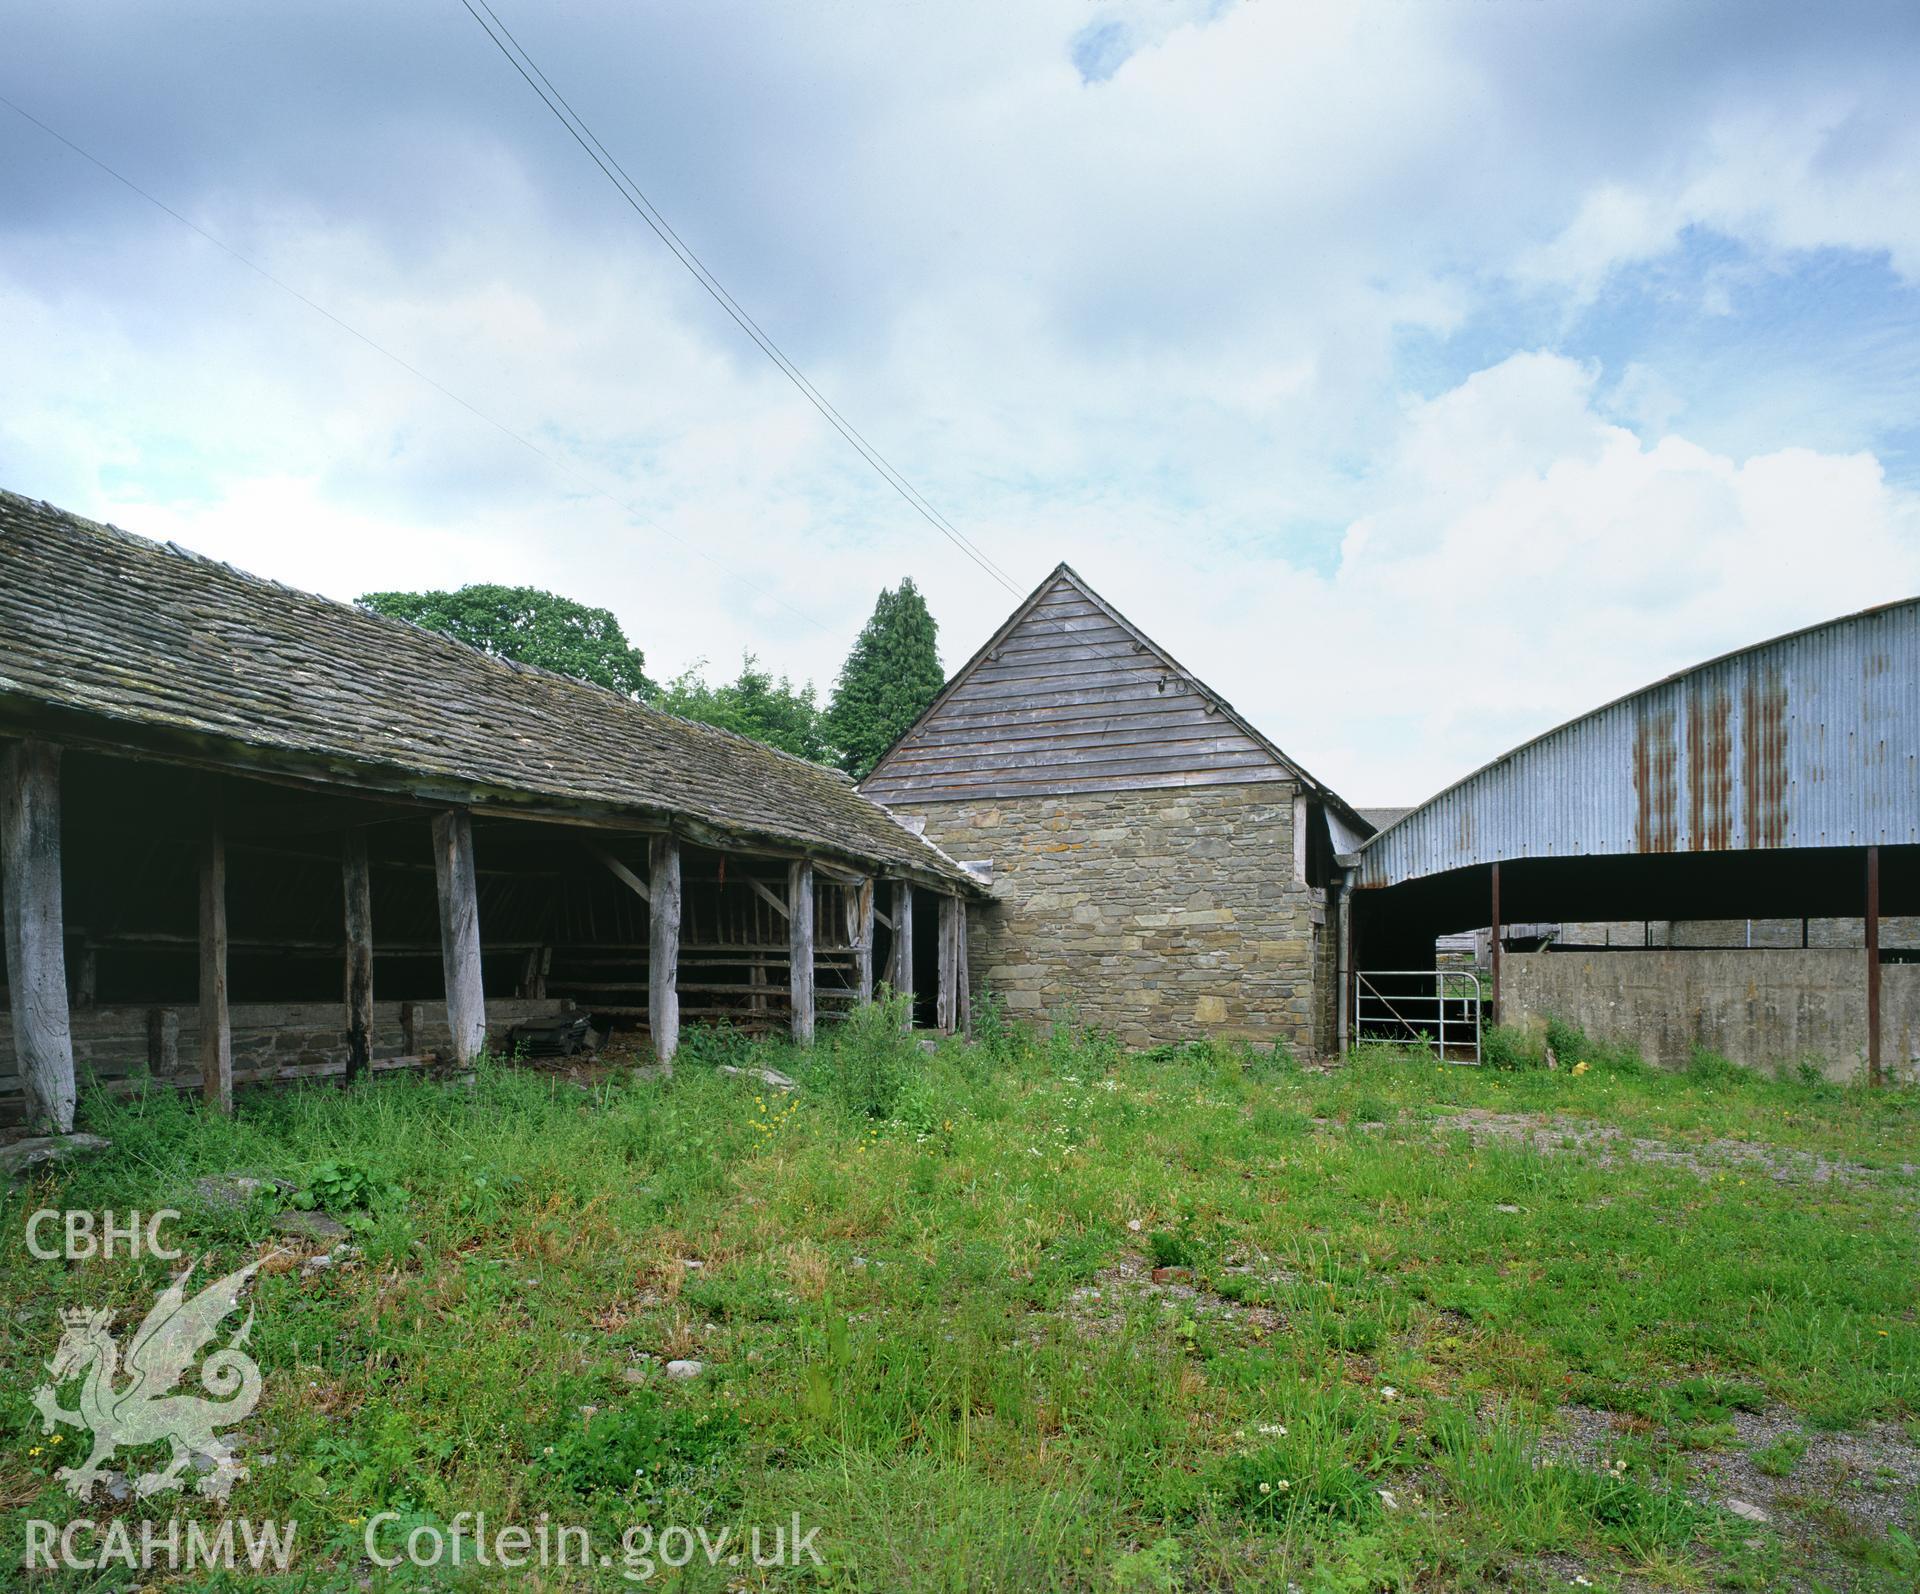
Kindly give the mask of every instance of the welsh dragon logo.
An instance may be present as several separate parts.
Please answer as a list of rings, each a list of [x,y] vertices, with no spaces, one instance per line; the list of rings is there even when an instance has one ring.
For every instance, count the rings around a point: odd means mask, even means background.
[[[210,1458],[214,1466],[196,1484],[199,1493],[222,1501],[247,1471],[216,1431],[245,1419],[257,1404],[263,1383],[258,1365],[242,1351],[253,1322],[252,1310],[229,1342],[205,1357],[199,1380],[214,1399],[172,1392],[217,1334],[261,1263],[257,1261],[201,1289],[190,1301],[185,1291],[194,1269],[190,1266],[161,1294],[126,1348],[124,1371],[132,1381],[115,1388],[122,1372],[120,1351],[110,1333],[113,1310],[71,1309],[62,1313],[64,1334],[48,1367],[49,1379],[32,1397],[49,1435],[62,1423],[92,1431],[93,1450],[81,1466],[60,1468],[55,1476],[80,1500],[89,1500],[105,1463],[119,1451],[168,1441],[172,1455],[164,1469],[144,1473],[134,1483],[134,1494],[143,1498],[183,1486],[182,1474],[196,1453]],[[83,1379],[77,1411],[58,1405],[58,1388],[76,1378]]]

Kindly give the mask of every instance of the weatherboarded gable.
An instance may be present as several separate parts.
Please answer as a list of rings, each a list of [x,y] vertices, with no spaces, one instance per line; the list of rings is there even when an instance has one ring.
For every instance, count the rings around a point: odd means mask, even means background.
[[[890,805],[1064,793],[1256,783],[1299,777],[1284,756],[1061,565],[959,673],[916,725],[888,753],[863,784],[864,793]]]

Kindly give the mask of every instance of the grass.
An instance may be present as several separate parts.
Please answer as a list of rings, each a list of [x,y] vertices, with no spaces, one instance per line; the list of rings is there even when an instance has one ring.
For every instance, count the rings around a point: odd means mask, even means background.
[[[0,1559],[20,1566],[22,1520],[216,1514],[195,1497],[82,1507],[52,1481],[59,1458],[28,1401],[69,1305],[112,1305],[137,1323],[171,1270],[152,1258],[40,1263],[23,1246],[24,1214],[39,1206],[184,1211],[174,1231],[211,1276],[272,1250],[275,1209],[324,1195],[357,1231],[351,1264],[260,1275],[250,1345],[267,1378],[230,1514],[301,1522],[292,1588],[362,1588],[364,1524],[389,1511],[403,1530],[483,1510],[491,1523],[581,1523],[612,1544],[628,1525],[818,1524],[822,1568],[655,1567],[673,1587],[1368,1590],[1651,1586],[1912,1589],[1920,1570],[1911,1538],[1857,1526],[1826,1499],[1761,1529],[1719,1510],[1700,1468],[1733,1445],[1742,1412],[1788,1410],[1810,1434],[1920,1419],[1919,1269],[1914,1094],[1608,1066],[1468,1070],[1397,1052],[1316,1075],[1270,1052],[1194,1045],[1134,1057],[1069,1029],[1032,1035],[994,1020],[925,1056],[876,1013],[810,1051],[752,1049],[802,1082],[790,1097],[712,1070],[744,1043],[696,1033],[671,1082],[612,1075],[589,1084],[487,1064],[469,1090],[391,1076],[356,1088],[252,1093],[229,1122],[169,1095],[85,1107],[112,1151],[42,1178],[7,1199],[0,1311]],[[1880,1172],[1810,1184],[1716,1157],[1726,1143],[1788,1148]],[[1471,1109],[1568,1128],[1565,1147],[1482,1141],[1433,1121]],[[1698,1164],[1604,1161],[1577,1126],[1605,1125],[1697,1154]],[[294,1189],[224,1212],[194,1199],[196,1175],[281,1177]],[[617,1570],[470,1573],[475,1586],[620,1587]],[[1575,1416],[1608,1423],[1605,1455],[1581,1459],[1561,1442]],[[1756,1465],[1806,1490],[1801,1444],[1779,1441]],[[370,1587],[447,1587],[447,1575],[398,1568]],[[662,1364],[687,1356],[706,1370],[672,1382]]]

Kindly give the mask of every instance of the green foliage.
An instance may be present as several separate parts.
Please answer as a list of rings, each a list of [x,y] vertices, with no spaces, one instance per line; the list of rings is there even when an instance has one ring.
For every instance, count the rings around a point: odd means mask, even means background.
[[[302,1522],[298,1572],[248,1587],[344,1588],[366,1569],[361,1534],[374,1510],[401,1512],[384,1544],[468,1510],[502,1522],[581,1521],[614,1541],[627,1523],[817,1523],[828,1568],[805,1585],[839,1589],[1286,1589],[1352,1594],[1431,1588],[1475,1594],[1520,1587],[1534,1569],[1577,1565],[1595,1586],[1914,1588],[1914,1547],[1876,1515],[1843,1516],[1877,1480],[1830,1469],[1819,1426],[1874,1422],[1877,1444],[1920,1442],[1913,1159],[1920,1093],[1756,1078],[1734,1091],[1678,1074],[1461,1069],[1401,1048],[1364,1048],[1333,1073],[1255,1068],[1237,1043],[1130,1054],[1068,1022],[1039,1033],[1004,1021],[922,1051],[895,1001],[801,1047],[689,1027],[674,1077],[571,1079],[482,1061],[471,1091],[388,1073],[357,1086],[243,1090],[230,1118],[170,1091],[86,1097],[82,1115],[112,1146],[1,1192],[0,1379],[0,1559],[19,1564],[24,1517],[62,1523],[100,1510],[66,1494],[31,1402],[69,1307],[113,1308],[124,1335],[179,1265],[125,1254],[69,1268],[34,1260],[21,1239],[30,1210],[157,1211],[205,1176],[281,1172],[337,1205],[402,1186],[407,1200],[329,1269],[263,1269],[249,1289],[249,1348],[265,1377],[251,1469],[226,1510]],[[169,1234],[213,1278],[263,1254],[271,1209],[188,1202]],[[1707,1504],[1759,1409],[1778,1528],[1755,1530]],[[696,1060],[767,1064],[801,1081],[777,1097]],[[1761,1155],[1792,1173],[1803,1153],[1852,1171],[1816,1185],[1759,1171]],[[1672,1151],[1644,1163],[1584,1134],[1588,1125]],[[635,1372],[683,1355],[706,1365],[685,1384]],[[1165,1257],[1194,1271],[1155,1285],[1145,1264]],[[1346,1126],[1371,1101],[1387,1118],[1361,1133]],[[1534,1133],[1491,1139],[1470,1129],[1513,1122]],[[206,1516],[219,1506],[189,1495],[166,1508]]]
[[[841,670],[826,716],[826,734],[838,751],[842,767],[857,779],[867,775],[881,756],[927,708],[945,682],[937,651],[937,625],[912,580],[906,577],[896,589],[883,590]]]
[[[390,1181],[380,1179],[356,1163],[330,1160],[317,1164],[291,1199],[291,1206],[303,1210],[322,1209],[338,1215],[358,1211],[377,1212],[404,1202],[404,1191]]]
[[[739,1417],[728,1405],[670,1406],[645,1387],[617,1406],[564,1422],[538,1456],[535,1468],[571,1495],[588,1496],[603,1491],[654,1497],[666,1484],[684,1482],[688,1474],[710,1466],[737,1447],[744,1429]]]
[[[1148,1236],[1149,1254],[1156,1267],[1191,1267],[1198,1257],[1190,1226],[1184,1225],[1176,1230],[1157,1230]]]
[[[1141,1550],[1125,1553],[1116,1557],[1110,1569],[1110,1577],[1115,1587],[1130,1594],[1170,1594],[1180,1586],[1177,1576],[1182,1557],[1178,1540],[1172,1537],[1163,1537]]]
[[[1737,1087],[1757,1078],[1752,1072],[1703,1046],[1695,1044],[1691,1049],[1686,1071],[1689,1078],[1697,1083],[1723,1087]]]
[[[883,986],[872,1003],[857,1008],[815,1048],[807,1074],[809,1079],[850,1112],[873,1119],[892,1119],[908,1079],[925,1060],[906,1028],[911,999]]]
[[[1517,1071],[1545,1068],[1544,1048],[1539,1037],[1512,1025],[1495,1025],[1482,1032],[1481,1057],[1484,1066],[1505,1071]]]
[[[796,688],[784,674],[776,681],[751,652],[744,655],[739,676],[730,683],[709,685],[699,663],[666,683],[653,698],[654,706],[680,717],[728,729],[813,762],[832,762],[832,753],[811,682]]]
[[[1585,1057],[1592,1046],[1584,1031],[1572,1023],[1555,1016],[1548,1016],[1545,1027],[1546,1043],[1561,1067],[1572,1067],[1576,1061]]]
[[[645,698],[652,692],[641,651],[630,644],[612,611],[591,607],[537,588],[476,584],[449,591],[367,593],[356,600],[362,608],[449,635],[495,657],[541,667],[572,678],[604,686],[632,699]]]

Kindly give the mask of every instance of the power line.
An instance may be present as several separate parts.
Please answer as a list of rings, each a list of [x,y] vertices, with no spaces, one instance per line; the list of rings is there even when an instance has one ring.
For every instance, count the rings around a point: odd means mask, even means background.
[[[613,505],[654,532],[681,545],[730,578],[826,634],[834,635],[830,628],[668,528],[650,521],[634,506],[600,486],[569,461],[550,452],[491,415],[250,258],[4,95],[0,95],[0,103],[252,272],[463,409],[531,452],[551,467],[571,477],[593,495]]]
[[[829,402],[686,244],[498,16],[487,0],[460,1],[498,50],[633,209],[737,325],[903,499],[998,584],[1018,598],[1026,595],[1013,579],[936,508]],[[1171,669],[1149,671],[1117,659],[1104,659],[1057,621],[1040,621],[1087,655],[1163,688],[1167,679],[1177,680],[1211,700],[1212,694],[1191,678]]]
[[[720,282],[676,232],[504,24],[486,0],[460,2],[503,55],[636,212],[715,301],[840,434],[912,508],[1001,586],[1018,597],[1022,593],[1011,577],[923,496],[827,399]]]

